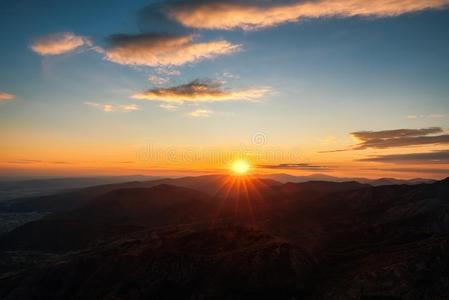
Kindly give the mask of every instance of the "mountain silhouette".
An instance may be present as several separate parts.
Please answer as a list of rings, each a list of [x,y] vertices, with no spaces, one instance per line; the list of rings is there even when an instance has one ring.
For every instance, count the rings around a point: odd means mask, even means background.
[[[445,299],[449,291],[449,178],[438,182],[409,185],[373,186],[356,182],[331,182],[281,183],[253,178],[211,177],[207,176],[180,180],[178,184],[189,185],[184,187],[163,183],[150,187],[129,187],[137,183],[92,188],[96,196],[82,200],[83,206],[67,211],[56,211],[39,220],[25,224],[0,237],[0,298],[5,299],[170,299],[174,298],[203,299],[246,299],[250,298],[305,299]]]
[[[87,204],[93,199],[112,191],[120,189],[141,188],[148,188],[163,184],[165,184],[194,189],[208,194],[212,196],[218,196],[223,195],[228,192],[235,193],[238,191],[237,186],[243,182],[237,178],[239,177],[224,175],[204,175],[206,176],[161,179],[148,181],[136,181],[113,184],[101,185],[50,195],[20,198],[8,201],[0,202],[0,212],[57,212],[68,211],[82,207]],[[273,180],[255,178],[249,181],[257,192],[264,192],[267,188],[281,184]]]

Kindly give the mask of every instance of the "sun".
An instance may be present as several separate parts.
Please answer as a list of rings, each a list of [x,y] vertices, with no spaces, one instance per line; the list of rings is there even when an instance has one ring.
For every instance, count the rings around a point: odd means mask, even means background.
[[[236,160],[238,161],[234,161],[231,167],[231,170],[235,173],[239,175],[243,175],[247,173],[249,171],[250,167],[249,163],[243,160]]]

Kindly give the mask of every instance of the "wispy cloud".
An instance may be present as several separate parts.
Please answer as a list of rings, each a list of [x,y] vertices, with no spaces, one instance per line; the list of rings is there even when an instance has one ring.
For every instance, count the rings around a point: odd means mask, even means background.
[[[248,101],[253,101],[264,96],[269,90],[269,88],[253,88],[238,90],[234,90],[224,89],[221,83],[209,80],[195,80],[187,84],[166,88],[156,88],[134,94],[132,97],[135,99],[157,101],[181,104],[185,102],[191,102],[195,103],[202,102],[218,102],[239,100]]]
[[[352,149],[357,150],[361,150],[371,148],[381,149],[386,148],[410,146],[437,144],[449,144],[449,134],[444,134],[436,135],[443,132],[442,128],[438,127],[429,127],[431,128],[415,129],[402,129],[378,131],[362,131],[350,133],[355,138],[361,142]]]
[[[289,170],[287,169],[294,170],[329,170],[329,168],[324,166],[314,165],[309,164],[305,163],[284,163],[286,164],[264,165],[257,165],[258,168],[267,169],[282,169]]]
[[[138,35],[114,35],[109,38],[110,47],[100,50],[104,55],[106,60],[123,65],[142,65],[154,67],[173,66],[179,66],[188,63],[193,63],[205,59],[210,59],[222,55],[230,54],[240,50],[240,45],[233,44],[223,39],[205,42],[198,42],[194,41],[195,35],[175,35],[153,34],[142,34]]]
[[[0,101],[5,101],[14,99],[15,97],[14,95],[9,93],[0,91]]]
[[[169,79],[167,78],[156,75],[151,75],[148,77],[148,81],[153,84],[157,86],[162,85],[163,85],[169,82]]]
[[[40,163],[44,162],[40,160],[24,159],[18,159],[14,160],[8,161],[8,163],[13,164],[31,164]]]
[[[162,103],[158,106],[168,111],[176,111],[178,109],[178,105],[177,105],[170,103]]]
[[[156,69],[154,74],[153,74],[148,77],[148,81],[154,85],[158,86],[167,84],[170,82],[171,78],[172,77],[181,75],[181,72],[177,70],[165,67],[160,67]]]
[[[360,131],[351,133],[352,137],[360,143],[347,148],[327,151],[321,151],[318,153],[328,153],[341,152],[353,150],[378,149],[385,149],[390,148],[411,146],[430,145],[442,145],[449,144],[449,134],[441,134],[444,130],[440,127],[428,127],[430,128],[414,129],[401,129],[377,131]]]
[[[16,159],[8,161],[5,163],[12,164],[43,164],[43,163],[48,164],[52,164],[59,165],[64,164],[68,164],[71,162],[63,161],[46,161],[42,160],[26,159]]]
[[[193,111],[188,114],[192,117],[199,118],[205,118],[210,117],[213,113],[213,111],[205,109],[197,109]]]
[[[102,103],[90,102],[86,102],[85,104],[92,107],[99,109],[105,112],[130,112],[135,111],[140,109],[138,105],[134,104],[121,104],[121,105]]]
[[[170,76],[180,76],[181,74],[182,73],[178,70],[171,69],[167,68],[158,68],[157,71],[160,74]]]
[[[449,164],[449,150],[441,150],[437,151],[428,152],[420,153],[398,154],[384,155],[380,155],[367,158],[358,160],[360,161],[371,162],[377,162],[399,164],[403,163],[424,164]]]
[[[240,0],[217,0],[215,1],[180,1],[167,5],[163,9],[168,17],[186,27],[201,29],[221,29],[228,30],[238,28],[249,30],[273,26],[288,22],[295,22],[303,18],[341,17],[364,16],[389,17],[422,10],[444,8],[449,4],[449,0],[377,0],[373,1],[361,0],[328,0],[306,1],[266,1]]]
[[[446,115],[442,114],[429,114],[425,115],[409,115],[405,116],[405,119],[411,120],[422,119],[428,118],[429,119],[442,119],[446,117]]]
[[[135,111],[140,109],[138,105],[134,104],[127,104],[123,105],[118,105],[118,110],[126,112]]]
[[[368,140],[385,139],[397,138],[410,137],[416,137],[423,136],[431,134],[442,133],[442,129],[439,127],[429,127],[431,128],[415,129],[397,129],[393,130],[375,131],[364,131],[354,132],[350,134],[356,138],[364,141]]]
[[[91,41],[87,38],[82,36],[78,36],[71,32],[65,32],[61,33],[55,33],[40,37],[35,40],[30,46],[33,51],[39,55],[48,56],[58,55],[70,52],[75,50],[85,45],[92,46]]]

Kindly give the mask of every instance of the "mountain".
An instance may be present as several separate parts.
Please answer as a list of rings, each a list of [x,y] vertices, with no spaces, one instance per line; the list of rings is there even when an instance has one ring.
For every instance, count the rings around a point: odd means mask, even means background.
[[[339,192],[355,190],[367,188],[372,187],[367,184],[362,184],[354,181],[350,182],[340,182],[318,181],[308,181],[310,182],[298,183],[287,183],[279,187],[279,191],[283,194],[287,195],[291,195],[297,198],[300,197],[306,197],[309,199],[313,199],[321,197],[325,195],[334,193]]]
[[[163,184],[167,184],[194,189],[208,194],[212,196],[222,196],[227,193],[233,193],[247,191],[263,192],[273,186],[280,185],[278,182],[268,179],[262,179],[254,178],[250,180],[236,180],[240,177],[224,175],[206,175],[195,177],[169,178],[147,181],[137,181],[114,184],[100,185],[77,190],[50,195],[34,197],[28,197],[5,201],[0,203],[0,212],[58,212],[67,211],[82,207],[88,203],[93,199],[114,190],[136,188],[148,188]]]
[[[187,188],[164,184],[157,185],[151,188],[129,187],[129,183],[126,188],[113,189],[88,201],[83,201],[84,206],[70,211],[58,211],[43,218],[26,224],[0,238],[0,249],[62,251],[82,248],[101,240],[107,239],[125,231],[139,230],[144,226],[161,226],[197,223],[223,222],[223,220],[232,220],[232,223],[251,223],[251,225],[271,223],[273,219],[273,212],[280,212],[284,206],[294,207],[290,202],[300,198],[309,201],[340,191],[346,191],[370,187],[354,182],[345,183],[313,182],[281,185],[275,182],[253,178],[218,177],[213,176],[170,181],[185,185],[192,185],[204,189],[205,183],[211,183],[212,192],[215,196]],[[41,237],[58,237],[42,242]],[[98,187],[103,192],[105,187]],[[76,237],[81,237],[78,242]],[[219,178],[220,184],[216,183]]]
[[[150,231],[74,254],[70,254],[51,259],[47,259],[23,271],[0,278],[0,297],[5,300],[18,299],[198,299],[237,299],[268,298],[291,299],[304,293],[307,278],[316,262],[300,246],[296,246],[258,230],[230,226],[228,227],[196,231],[188,230],[168,230]]]
[[[159,185],[152,188],[119,189],[106,193],[84,207],[73,211],[53,214],[36,221],[25,224],[0,238],[0,249],[62,251],[80,249],[100,240],[111,238],[118,233],[131,232],[139,230],[145,226],[157,227],[167,225],[178,225],[195,222],[206,221],[216,205],[209,196],[194,190],[166,185]]]
[[[303,176],[298,176],[287,174],[280,173],[278,174],[264,174],[256,175],[257,177],[269,179],[284,183],[292,182],[295,183],[299,183],[311,181],[319,181],[342,182],[347,182],[354,181],[365,184],[369,184],[375,186],[404,184],[411,185],[425,183],[430,183],[435,182],[437,180],[420,178],[408,179],[385,178],[373,179],[364,178],[356,177],[352,178],[331,176],[323,174],[315,174]]]
[[[9,201],[0,202],[0,212],[38,212],[43,213],[61,211],[67,211],[81,207],[94,198],[113,190],[124,188],[147,188],[162,184],[168,184],[195,189],[214,196],[227,193],[233,193],[239,189],[235,188],[229,188],[229,186],[242,184],[241,190],[257,191],[263,193],[272,186],[280,185],[282,183],[303,183],[311,181],[344,182],[349,182],[354,181],[375,186],[399,184],[409,184],[409,185],[434,182],[434,180],[424,179],[401,180],[390,178],[385,178],[373,180],[362,178],[341,178],[318,174],[307,176],[294,176],[286,174],[266,174],[252,176],[252,180],[245,182],[249,184],[245,187],[242,180],[235,180],[239,177],[223,175],[214,175],[194,176],[178,178],[168,178],[140,181],[122,181],[116,184],[115,180],[126,179],[122,177],[115,177],[103,179],[49,179],[43,183],[40,181],[29,181],[26,185],[28,188],[34,184],[47,186],[47,184],[52,186],[53,192],[48,195],[44,195],[20,197]],[[115,183],[111,183],[91,186],[84,188],[75,188],[76,184],[80,187],[85,184],[92,184],[98,180],[111,180]],[[147,177],[132,176],[128,179],[144,179]],[[61,189],[56,189],[56,185],[62,181]],[[16,188],[21,188],[20,183]],[[0,182],[0,194],[2,184]],[[61,190],[67,191],[57,192]]]
[[[72,219],[90,223],[97,222],[115,224],[113,223],[153,226],[160,226],[170,224],[178,224],[194,222],[204,219],[216,204],[208,195],[202,193],[191,189],[162,184],[151,188],[144,188],[122,189],[112,191],[99,197],[84,207],[74,211],[50,216],[49,218]]]
[[[55,178],[38,178],[23,180],[17,180],[17,178],[11,179],[3,178],[5,177],[0,178],[0,202],[3,201],[19,198],[39,196],[49,195],[67,190],[74,190],[92,186],[117,183],[135,181],[146,181],[159,179],[159,177],[149,176],[134,175],[132,176],[115,176],[93,177]]]
[[[373,186],[356,182],[316,182],[282,184],[251,178],[225,178],[203,177],[197,180],[190,178],[182,181],[206,190],[205,180],[211,183],[210,193],[173,185],[161,184],[147,188],[140,187],[111,190],[88,201],[83,206],[70,211],[55,212],[38,221],[28,223],[0,237],[0,299],[155,299],[187,298],[246,299],[250,298],[305,299],[446,299],[449,292],[449,179],[431,184]]]

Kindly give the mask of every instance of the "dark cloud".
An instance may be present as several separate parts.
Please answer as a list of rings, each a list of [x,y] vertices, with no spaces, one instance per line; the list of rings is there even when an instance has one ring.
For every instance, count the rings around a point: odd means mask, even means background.
[[[394,130],[374,131],[362,131],[350,133],[355,137],[361,140],[380,139],[398,138],[405,137],[417,137],[432,134],[442,133],[442,129],[439,127],[429,127],[431,128],[417,129],[398,129]]]
[[[386,155],[381,155],[363,159],[361,159],[358,161],[372,162],[395,163],[393,164],[408,163],[422,164],[420,163],[429,164],[449,164],[449,150],[442,150],[440,151],[435,151],[423,153],[396,154]]]
[[[218,102],[240,100],[252,101],[263,96],[268,90],[268,88],[252,88],[240,90],[234,90],[224,89],[220,82],[209,80],[195,80],[191,82],[183,85],[166,88],[156,88],[134,94],[133,98],[138,99],[172,103],[195,102]]]
[[[317,152],[320,153],[334,153],[347,151],[352,149],[338,149],[336,150],[320,151]]]
[[[444,132],[441,127],[428,127],[430,128],[414,129],[401,129],[377,131],[364,131],[352,132],[351,135],[360,143],[348,148],[325,151],[321,151],[318,153],[328,153],[341,152],[353,150],[363,150],[371,148],[374,149],[385,149],[390,148],[411,146],[430,145],[442,145],[449,144],[449,134],[439,134]]]
[[[284,164],[268,165],[270,164],[264,165],[257,165],[258,168],[269,169],[282,169],[301,170],[329,170],[330,168],[323,166],[314,165],[303,163],[294,163],[292,164]]]
[[[166,1],[162,2],[159,2],[148,5],[138,11],[137,18],[137,24],[141,32],[147,32],[178,34],[188,34],[191,30],[172,20],[168,17],[165,11],[168,6],[170,1]]]
[[[432,128],[414,129],[403,129],[379,131],[363,131],[350,133],[352,136],[361,141],[361,142],[352,149],[355,150],[361,150],[371,148],[380,149],[398,147],[437,144],[449,144],[449,134],[435,135],[444,131],[439,127],[430,127]]]

